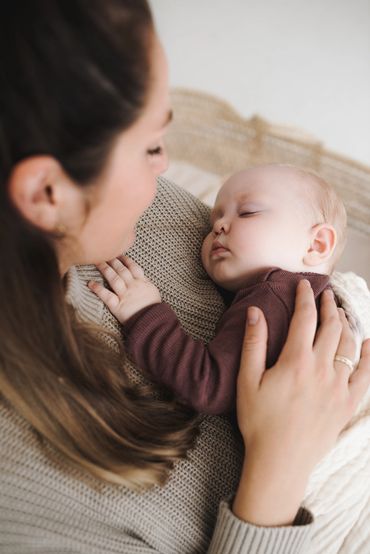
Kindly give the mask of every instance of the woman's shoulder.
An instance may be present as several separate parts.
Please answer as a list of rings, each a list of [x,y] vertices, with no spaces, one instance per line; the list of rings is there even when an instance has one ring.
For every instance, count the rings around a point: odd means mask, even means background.
[[[209,229],[209,208],[190,193],[163,178],[159,178],[157,195],[153,204],[138,222],[135,243],[127,254],[140,264],[149,278],[158,286],[163,300],[173,307],[185,329],[198,339],[209,340],[214,332],[215,325],[224,309],[224,305],[221,295],[203,268],[200,257],[200,251],[203,240]]]

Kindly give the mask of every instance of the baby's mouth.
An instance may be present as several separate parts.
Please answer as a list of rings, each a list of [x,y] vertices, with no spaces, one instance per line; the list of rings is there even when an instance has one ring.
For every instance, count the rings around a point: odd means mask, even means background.
[[[229,251],[221,242],[216,240],[216,241],[213,242],[211,250],[211,254],[220,254],[224,252],[228,252]]]

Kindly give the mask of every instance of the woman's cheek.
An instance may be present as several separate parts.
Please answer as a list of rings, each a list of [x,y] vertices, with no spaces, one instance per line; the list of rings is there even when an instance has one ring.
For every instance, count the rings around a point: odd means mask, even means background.
[[[143,194],[143,196],[146,200],[144,208],[144,212],[153,202],[157,193],[157,180],[156,176],[151,175],[148,181],[147,186]]]
[[[125,242],[124,249],[125,252],[134,244],[136,236],[136,232],[134,228],[128,235],[126,238]]]
[[[166,171],[168,167],[169,160],[167,151],[162,141],[159,145],[162,149],[161,153],[157,155],[152,156],[149,160],[150,167],[155,176],[159,175]]]
[[[164,152],[160,157],[156,163],[155,170],[155,174],[158,175],[162,174],[164,172],[168,169],[168,165],[169,161],[168,156],[166,152]]]

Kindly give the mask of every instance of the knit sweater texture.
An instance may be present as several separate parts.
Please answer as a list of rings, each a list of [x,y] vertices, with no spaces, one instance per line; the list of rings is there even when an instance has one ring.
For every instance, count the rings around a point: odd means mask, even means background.
[[[240,520],[233,515],[228,502],[237,489],[243,455],[241,438],[226,417],[205,416],[200,425],[200,435],[194,449],[190,451],[187,458],[177,463],[164,487],[157,486],[140,494],[121,486],[101,483],[86,473],[75,468],[47,442],[41,442],[32,427],[3,399],[0,405],[0,553],[5,554],[55,554],[70,553],[93,554],[134,553],[191,554],[208,552],[214,554],[298,554],[302,552],[313,552],[311,542],[314,527],[310,513],[303,508],[298,515],[295,526],[275,528],[256,527]],[[213,337],[216,324],[224,310],[222,298],[202,268],[198,258],[201,241],[208,229],[208,208],[186,192],[160,178],[158,194],[153,205],[139,222],[136,243],[129,253],[144,269],[148,277],[159,287],[163,299],[172,306],[185,329],[194,337],[207,341]],[[98,323],[120,336],[121,330],[115,319],[85,284],[91,279],[102,280],[95,266],[72,267],[67,276],[67,299],[82,319]],[[133,380],[144,380],[141,371],[131,364],[128,369]]]

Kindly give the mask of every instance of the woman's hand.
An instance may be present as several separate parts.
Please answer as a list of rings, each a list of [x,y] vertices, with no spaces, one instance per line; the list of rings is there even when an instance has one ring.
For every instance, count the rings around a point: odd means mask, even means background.
[[[159,291],[156,286],[145,277],[143,270],[139,265],[127,256],[121,256],[106,263],[97,264],[97,267],[113,291],[109,290],[101,284],[94,281],[88,283],[89,288],[102,300],[112,313],[121,323],[125,323],[130,317],[143,308],[156,303],[160,303],[161,299]]]
[[[276,364],[270,370],[265,371],[267,328],[262,312],[254,307],[249,312],[237,389],[237,411],[239,427],[245,443],[246,453],[240,484],[233,506],[234,513],[241,518],[256,524],[269,526],[289,524],[293,521],[303,497],[308,477],[314,466],[334,444],[340,432],[353,414],[370,383],[370,339],[363,344],[362,355],[357,370],[351,375],[346,365],[333,359],[336,354],[353,359],[355,348],[353,336],[342,310],[336,307],[331,290],[323,293],[321,303],[321,324],[315,337],[317,317],[313,294],[309,283],[304,280],[298,284],[295,309],[286,343]],[[253,325],[253,316],[258,318]]]

